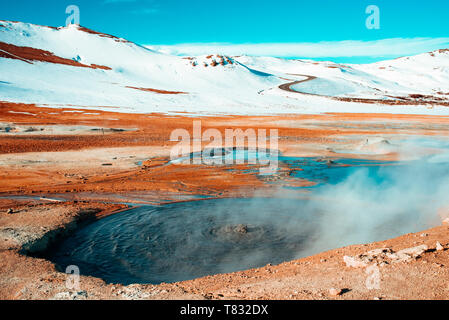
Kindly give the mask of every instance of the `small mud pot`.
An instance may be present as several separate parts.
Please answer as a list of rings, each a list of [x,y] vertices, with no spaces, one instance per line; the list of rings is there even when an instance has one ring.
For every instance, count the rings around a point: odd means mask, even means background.
[[[313,211],[307,211],[297,214],[302,202],[292,203],[289,209],[285,208],[279,213],[279,201],[275,199],[218,199],[172,204],[159,207],[145,206],[99,220],[79,230],[48,253],[48,258],[56,263],[63,269],[69,265],[77,265],[83,274],[97,276],[109,282],[128,284],[133,283],[151,283],[172,282],[196,278],[202,276],[239,270],[260,266],[270,263],[278,263],[295,258],[313,236],[317,228],[314,222]]]
[[[306,199],[265,198],[204,200],[157,206],[144,206],[101,219],[83,227],[45,253],[45,257],[54,262],[62,271],[69,265],[78,265],[82,274],[99,277],[110,283],[150,283],[173,282],[192,279],[203,276],[261,267],[269,263],[276,264],[343,246],[383,240],[411,232],[416,232],[439,224],[437,212],[449,190],[449,162],[429,160],[403,163],[383,163],[355,160],[345,160],[329,162],[311,158],[302,159],[283,159],[292,167],[298,169],[293,176],[314,180],[318,183],[316,187],[310,188],[310,197]]]

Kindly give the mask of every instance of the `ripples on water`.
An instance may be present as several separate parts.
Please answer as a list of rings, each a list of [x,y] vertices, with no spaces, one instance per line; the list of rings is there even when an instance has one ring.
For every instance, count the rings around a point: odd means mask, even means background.
[[[47,252],[45,256],[64,270],[67,265],[78,265],[82,274],[99,277],[108,282],[127,284],[172,282],[197,278],[203,276],[264,266],[269,263],[276,264],[342,246],[382,240],[410,232],[416,232],[434,225],[435,220],[429,219],[428,212],[435,212],[432,201],[444,190],[449,191],[449,166],[447,162],[428,163],[408,166],[359,160],[339,160],[336,164],[312,158],[283,158],[294,170],[293,177],[314,180],[318,185],[310,189],[315,196],[308,200],[276,199],[229,199],[207,200],[173,204],[157,207],[145,206],[110,216],[85,226]]]
[[[270,263],[278,263],[295,258],[296,254],[314,234],[314,225],[311,212],[300,212],[301,202],[292,203],[290,209],[284,208],[280,213],[277,199],[263,199],[256,203],[246,199],[225,200],[209,200],[167,205],[160,207],[142,207],[108,217],[86,226],[64,241],[49,254],[50,258],[62,267],[72,264],[78,265],[82,273],[97,276],[111,282],[127,283],[150,283],[171,282],[195,278],[206,275],[239,270],[260,266]]]

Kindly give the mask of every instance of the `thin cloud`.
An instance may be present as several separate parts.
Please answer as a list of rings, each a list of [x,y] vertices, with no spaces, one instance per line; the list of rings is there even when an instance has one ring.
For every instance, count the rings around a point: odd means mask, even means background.
[[[385,57],[385,58],[418,54],[421,53],[449,47],[449,38],[393,38],[371,41],[356,41],[352,40],[344,41],[325,42],[311,43],[274,43],[252,44],[210,43],[192,43],[172,45],[147,45],[148,48],[170,54],[183,56],[188,55],[200,55],[214,53],[235,56],[239,55],[266,56],[290,58],[294,57],[303,58],[356,57]]]

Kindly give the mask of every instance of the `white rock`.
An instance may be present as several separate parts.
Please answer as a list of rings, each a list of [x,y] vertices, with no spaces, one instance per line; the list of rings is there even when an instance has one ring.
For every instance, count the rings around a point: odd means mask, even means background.
[[[77,292],[61,292],[56,294],[52,299],[53,300],[86,300],[88,295],[86,291],[81,291]]]
[[[368,265],[368,263],[364,261],[359,258],[348,256],[344,256],[343,259],[346,264],[347,267],[360,268],[367,267]]]
[[[393,251],[389,248],[377,248],[379,249],[374,249],[366,253],[367,256],[371,256],[375,257],[386,253],[390,253]]]
[[[397,253],[399,256],[405,254],[413,257],[417,257],[428,250],[428,246],[426,245],[422,245],[414,247],[404,249],[397,252]]]
[[[342,294],[342,290],[340,289],[331,288],[330,290],[329,288],[329,294],[332,296],[338,296]]]

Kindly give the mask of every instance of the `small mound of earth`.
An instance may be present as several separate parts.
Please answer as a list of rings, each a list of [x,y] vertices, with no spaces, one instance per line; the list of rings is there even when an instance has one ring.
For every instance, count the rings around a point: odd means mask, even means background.
[[[245,224],[238,224],[234,225],[226,225],[222,227],[213,228],[210,230],[210,234],[219,240],[226,241],[231,241],[231,242],[247,240],[251,241],[259,237],[267,232],[264,227],[260,226],[252,226]]]
[[[224,230],[225,232],[229,232],[236,233],[244,234],[248,233],[248,226],[241,224],[234,226],[226,226]]]
[[[214,233],[218,235],[223,234],[247,234],[249,230],[248,231],[248,226],[243,224],[240,224],[236,225],[228,225],[221,228],[213,229],[212,228],[212,233]]]

